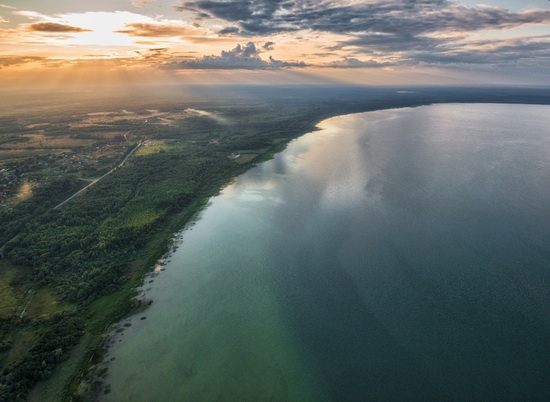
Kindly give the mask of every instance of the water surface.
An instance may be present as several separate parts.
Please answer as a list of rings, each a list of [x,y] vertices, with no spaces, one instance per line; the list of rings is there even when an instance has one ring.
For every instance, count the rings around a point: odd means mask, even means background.
[[[550,110],[549,106],[452,104],[343,116],[320,123],[321,130],[293,141],[285,152],[245,173],[213,200],[195,223],[182,232],[182,243],[162,272],[143,288],[154,302],[148,310],[127,320],[133,325],[116,338],[107,358],[113,358],[106,380],[112,392],[101,397],[107,401],[236,401],[495,400],[550,400]]]

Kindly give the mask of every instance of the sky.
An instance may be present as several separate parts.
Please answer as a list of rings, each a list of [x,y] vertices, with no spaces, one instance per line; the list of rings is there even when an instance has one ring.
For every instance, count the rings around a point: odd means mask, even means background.
[[[101,0],[87,1],[65,0],[0,0],[0,86],[4,88],[32,86],[113,85],[189,83],[210,84],[288,84],[333,83],[383,85],[550,85],[550,0],[542,0],[196,0]]]

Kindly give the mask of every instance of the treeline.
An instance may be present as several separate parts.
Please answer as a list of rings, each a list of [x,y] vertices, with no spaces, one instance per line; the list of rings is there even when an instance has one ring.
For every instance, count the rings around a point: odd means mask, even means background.
[[[72,176],[68,176],[51,181],[46,185],[37,188],[30,199],[19,204],[16,208],[6,209],[0,209],[0,248],[17,235],[21,233],[26,224],[30,222],[36,217],[42,215],[83,186],[83,182]]]

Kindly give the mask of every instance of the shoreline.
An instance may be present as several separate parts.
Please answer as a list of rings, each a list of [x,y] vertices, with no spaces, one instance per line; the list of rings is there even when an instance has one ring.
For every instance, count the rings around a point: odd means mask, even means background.
[[[89,373],[104,356],[107,350],[108,334],[113,331],[113,326],[146,306],[134,302],[149,275],[153,272],[155,264],[162,258],[172,251],[178,234],[207,207],[210,199],[218,194],[236,178],[260,163],[272,159],[274,155],[285,150],[288,144],[293,140],[309,133],[320,130],[318,126],[327,120],[342,116],[367,113],[372,111],[395,110],[440,104],[523,104],[550,105],[550,100],[534,102],[508,101],[490,102],[456,101],[408,101],[409,105],[398,106],[372,105],[372,109],[345,113],[320,113],[315,123],[307,123],[308,128],[279,143],[274,145],[248,163],[236,167],[202,194],[198,194],[196,199],[188,208],[168,216],[137,258],[130,262],[131,268],[128,273],[129,278],[119,290],[98,300],[95,304],[107,304],[109,308],[89,322],[91,331],[87,332],[73,351],[69,359],[56,368],[54,375],[72,363],[74,369],[64,389],[63,400],[87,400],[87,397],[93,398],[92,394],[84,397],[76,394],[83,380],[89,380]],[[29,400],[40,400],[40,389],[47,388],[49,379],[36,385],[29,396]]]

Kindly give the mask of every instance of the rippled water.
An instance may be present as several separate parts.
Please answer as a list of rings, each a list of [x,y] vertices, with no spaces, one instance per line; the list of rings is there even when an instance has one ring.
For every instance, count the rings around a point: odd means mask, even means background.
[[[121,323],[133,324],[114,339],[108,358],[113,358],[106,380],[112,392],[101,397],[107,401],[233,401],[496,400],[550,400],[550,110],[550,106],[451,104],[344,116],[324,121],[320,130],[293,141],[285,152],[245,173],[213,200],[195,223],[182,232],[182,243],[162,272],[143,287],[147,296],[155,301],[149,309]]]

